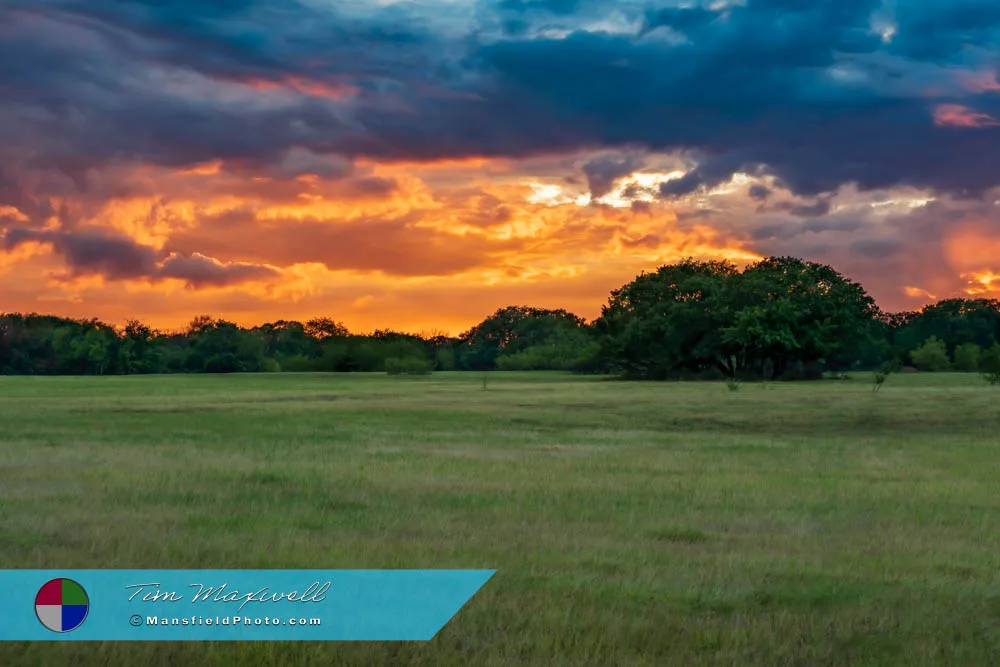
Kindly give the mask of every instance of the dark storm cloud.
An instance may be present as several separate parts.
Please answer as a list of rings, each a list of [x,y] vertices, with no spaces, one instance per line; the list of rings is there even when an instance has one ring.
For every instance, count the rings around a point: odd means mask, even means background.
[[[518,12],[543,11],[558,15],[568,15],[579,9],[583,1],[581,0],[499,0],[495,6],[502,10],[508,10]]]
[[[862,229],[866,224],[854,218],[843,218],[841,219],[811,220],[801,224],[802,231],[820,233],[829,231],[844,232],[849,232]]]
[[[927,60],[943,60],[959,55],[962,50],[971,47],[995,49],[998,43],[997,28],[1000,24],[1000,5],[992,0],[910,0],[898,3],[892,15],[896,22],[896,34],[889,51],[909,58]]]
[[[390,179],[379,177],[368,177],[356,179],[348,183],[353,191],[363,195],[374,196],[385,196],[390,194],[398,189],[398,184],[394,179]]]
[[[251,281],[278,277],[279,273],[270,267],[245,263],[237,263],[223,264],[208,257],[195,253],[190,256],[172,255],[163,262],[159,275],[165,278],[175,278],[183,280],[195,288],[223,286]]]
[[[771,194],[771,190],[765,186],[759,185],[754,185],[749,188],[748,194],[750,198],[756,201],[766,201]]]
[[[358,106],[382,85],[389,97],[404,80],[432,89],[419,50],[436,44],[387,19],[381,23],[339,20],[303,3],[293,2],[51,2],[12,2],[0,6],[0,75],[0,142],[31,158],[17,168],[55,169],[71,175],[122,158],[177,168],[217,158],[294,177],[297,165],[288,156],[335,154],[347,134],[361,132],[343,105],[329,98],[345,87],[339,76],[348,69],[354,78]],[[405,60],[411,69],[395,66]]]
[[[719,18],[719,13],[700,7],[680,8],[673,7],[663,9],[648,11],[640,34],[644,35],[662,27],[666,27],[684,33],[691,29],[701,28],[706,24]]]
[[[680,178],[666,181],[660,184],[658,188],[659,195],[664,198],[670,198],[684,196],[700,190],[710,189],[730,180],[733,174],[739,171],[756,174],[761,173],[761,165],[751,165],[744,155],[739,152],[732,152],[719,155],[704,155],[696,157],[697,166]]]
[[[810,204],[787,202],[780,202],[774,206],[774,210],[779,210],[786,211],[798,217],[809,218],[820,217],[825,215],[831,210],[831,204],[829,200],[824,199],[820,199]]]
[[[843,233],[849,233],[865,228],[867,223],[854,218],[844,218],[840,219],[819,219],[802,222],[786,221],[769,222],[751,229],[750,234],[755,240],[780,239],[787,240],[809,234],[821,234],[826,232]]]
[[[893,255],[901,250],[902,246],[901,241],[894,239],[887,239],[871,238],[869,239],[860,239],[851,243],[849,247],[849,252],[865,257],[878,259]]]
[[[104,232],[78,231],[43,231],[24,228],[11,228],[4,235],[4,246],[7,253],[31,241],[51,246],[54,252],[63,258],[72,276],[98,275],[111,280],[136,279],[160,280],[166,278],[183,279],[190,287],[223,286],[276,277],[279,273],[270,267],[239,262],[222,263],[196,253],[187,256],[172,254],[159,262],[160,253],[154,248],[139,243],[128,237]]]
[[[622,196],[626,199],[630,199],[634,200],[642,195],[651,194],[656,194],[649,189],[642,186],[636,183],[629,183],[622,191]]]
[[[102,275],[110,279],[129,279],[149,276],[156,272],[156,251],[152,248],[135,243],[131,238],[102,233],[41,231],[22,228],[14,228],[7,231],[5,238],[5,248],[9,252],[28,242],[35,242],[50,245],[57,254],[62,255],[73,274],[80,275]]]
[[[1000,95],[962,90],[954,79],[956,68],[984,71],[997,65],[1000,5],[982,0],[903,0],[884,7],[876,0],[844,0],[804,3],[787,0],[749,0],[746,6],[674,8],[607,0],[498,0],[476,4],[474,19],[445,4],[428,1],[382,7],[292,0],[235,0],[223,2],[113,2],[109,0],[21,0],[0,4],[0,188],[0,204],[19,206],[46,201],[51,187],[21,176],[57,171],[83,191],[87,169],[122,160],[178,167],[213,159],[287,177],[319,167],[328,178],[348,177],[352,158],[429,159],[469,156],[523,156],[564,151],[634,147],[691,154],[694,164],[686,176],[660,185],[660,195],[670,198],[714,186],[741,169],[770,174],[797,195],[819,195],[851,182],[863,190],[905,185],[975,196],[1000,182],[1000,127],[935,126],[931,113],[938,102],[964,106],[1000,118]],[[592,167],[591,185],[604,189],[615,172]],[[896,30],[886,42],[871,28],[875,19]],[[288,156],[315,156],[316,163],[296,162]],[[521,22],[515,35],[502,28],[511,21]]]
[[[660,196],[668,198],[673,197],[683,196],[694,192],[700,188],[716,184],[726,177],[720,177],[712,182],[707,182],[700,170],[695,170],[684,175],[683,177],[663,182],[658,187],[658,191]]]
[[[616,181],[620,178],[631,174],[641,168],[644,164],[643,156],[635,152],[627,152],[622,154],[602,154],[588,161],[582,168],[587,180],[592,198],[597,199],[611,192]]]

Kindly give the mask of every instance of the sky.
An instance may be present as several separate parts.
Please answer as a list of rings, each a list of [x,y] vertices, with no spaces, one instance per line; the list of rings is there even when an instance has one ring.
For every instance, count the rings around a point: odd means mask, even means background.
[[[384,328],[455,335],[507,304],[565,309],[594,318],[610,292],[643,271],[687,257],[749,263],[766,256],[789,255],[830,265],[865,286],[884,310],[914,309],[944,297],[1000,295],[1000,3],[990,0],[727,0],[677,2],[660,0],[0,0],[0,311],[96,317],[117,326],[134,317],[163,329],[180,329],[196,315],[209,314],[245,324],[329,316],[358,332]]]

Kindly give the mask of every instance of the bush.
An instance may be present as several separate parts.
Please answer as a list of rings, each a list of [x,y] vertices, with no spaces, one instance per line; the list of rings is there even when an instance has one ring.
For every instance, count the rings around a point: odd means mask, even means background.
[[[431,373],[433,368],[432,364],[426,360],[414,357],[401,358],[395,357],[390,357],[385,360],[385,370],[388,375],[427,375]]]
[[[600,344],[596,342],[592,342],[580,351],[577,356],[568,363],[568,370],[578,374],[595,374],[603,372],[606,368],[601,353],[601,348]]]
[[[324,372],[345,372],[357,370],[356,364],[353,359],[349,345],[335,339],[324,343],[320,356],[311,364],[309,370],[316,370]]]
[[[239,372],[242,370],[236,356],[231,353],[226,353],[215,355],[206,360],[203,369],[205,373],[228,373]]]
[[[945,371],[950,367],[950,360],[947,353],[945,342],[940,340],[936,337],[932,336],[924,342],[922,346],[914,350],[910,354],[911,358],[915,366],[920,370],[926,370],[934,372]]]
[[[496,360],[496,369],[502,371],[550,370],[542,357],[529,349],[515,354],[498,357]]]
[[[436,351],[435,356],[435,364],[437,370],[446,371],[451,371],[456,369],[456,356],[454,350],[447,348],[441,348]]]
[[[900,362],[896,359],[891,359],[883,363],[873,374],[873,392],[878,392],[881,387],[891,374],[900,371]]]
[[[985,380],[994,386],[1000,385],[1000,343],[995,343],[992,347],[982,353],[980,357],[979,365],[979,369]]]
[[[570,347],[550,344],[529,347],[513,354],[507,354],[497,357],[495,364],[497,370],[508,371],[553,370],[573,370],[578,360],[584,370],[591,361],[588,357],[599,353],[599,348],[588,347],[583,350],[577,350]]]
[[[979,361],[983,350],[977,345],[972,343],[967,343],[957,347],[955,351],[955,366],[957,370],[968,372],[976,372],[979,368]]]
[[[308,372],[314,370],[316,365],[316,361],[305,355],[299,354],[284,359],[280,362],[282,370],[286,372]]]

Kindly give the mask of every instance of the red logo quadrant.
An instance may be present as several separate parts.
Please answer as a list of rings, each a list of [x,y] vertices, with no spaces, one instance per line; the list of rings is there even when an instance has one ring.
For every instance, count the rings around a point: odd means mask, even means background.
[[[35,604],[36,615],[43,626],[55,632],[69,632],[80,626],[84,621],[89,610],[89,599],[84,589],[75,581],[64,578],[57,578],[48,582],[41,587],[36,595]]]

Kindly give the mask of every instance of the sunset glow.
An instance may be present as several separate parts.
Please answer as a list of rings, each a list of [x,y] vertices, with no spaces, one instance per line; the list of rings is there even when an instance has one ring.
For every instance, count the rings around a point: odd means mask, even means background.
[[[828,263],[865,286],[885,309],[905,309],[958,294],[1000,296],[1000,162],[1000,98],[994,62],[947,49],[919,51],[920,24],[885,12],[801,10],[793,35],[774,7],[725,2],[653,16],[642,3],[582,3],[561,14],[551,2],[422,2],[361,4],[246,2],[215,10],[207,4],[138,4],[127,11],[108,2],[59,2],[51,5],[16,2],[0,6],[0,49],[8,59],[47,65],[0,72],[0,309],[99,318],[117,324],[134,317],[172,329],[205,312],[246,324],[329,315],[360,331],[379,328],[463,330],[503,305],[565,308],[587,318],[597,315],[610,292],[640,273],[689,256],[746,263],[777,254]],[[773,54],[756,39],[763,24],[775,26]],[[927,11],[946,36],[951,15]],[[899,76],[884,76],[884,62],[892,62]]]

